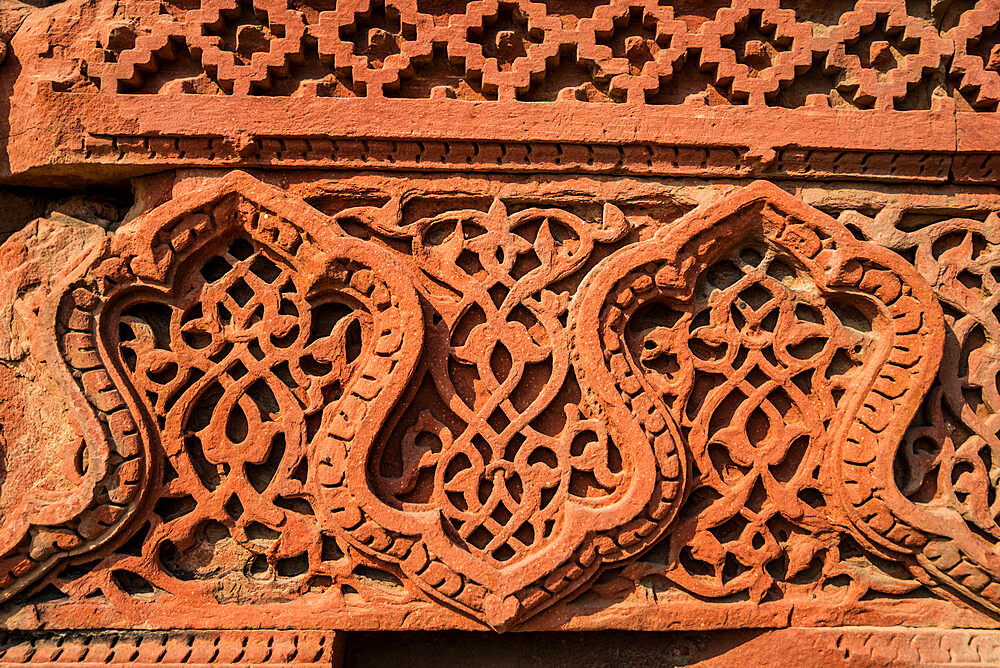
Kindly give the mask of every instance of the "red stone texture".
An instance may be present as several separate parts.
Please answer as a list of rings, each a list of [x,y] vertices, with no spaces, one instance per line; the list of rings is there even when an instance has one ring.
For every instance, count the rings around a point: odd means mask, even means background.
[[[46,7],[0,2],[0,422],[0,663],[470,665],[689,664],[994,664],[1000,661],[1000,159],[1000,2],[880,0],[592,0],[434,2],[418,0],[68,0]]]

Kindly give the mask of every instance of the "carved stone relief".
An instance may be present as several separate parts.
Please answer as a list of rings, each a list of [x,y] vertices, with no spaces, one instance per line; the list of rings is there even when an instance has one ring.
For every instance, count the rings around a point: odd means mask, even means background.
[[[997,31],[999,8],[991,1],[829,0],[802,4],[765,0],[727,0],[704,3],[631,0],[537,2],[526,0],[437,3],[418,0],[298,1],[72,0],[27,17],[10,43],[19,71],[8,76],[11,136],[5,169],[35,181],[60,172],[56,165],[104,165],[118,173],[143,174],[153,166],[251,166],[618,173],[688,176],[836,178],[979,183],[996,183]],[[99,172],[73,171],[73,178],[93,182]],[[53,124],[36,123],[39,112],[53,119]]]
[[[834,218],[764,181],[670,208],[509,194],[399,193],[400,180],[370,180],[370,205],[334,193],[301,196],[238,171],[224,177],[179,183],[169,200],[96,242],[65,269],[39,310],[37,339],[83,437],[63,447],[70,486],[63,492],[28,487],[5,515],[4,599],[47,590],[53,613],[96,604],[128,617],[144,606],[281,606],[281,600],[351,609],[354,597],[390,601],[443,621],[469,618],[499,630],[517,627],[555,605],[551,618],[587,588],[600,593],[609,573],[651,591],[665,585],[701,607],[808,603],[837,590],[839,600],[902,600],[926,590],[990,617],[997,605],[988,505],[992,431],[974,411],[995,402],[995,381],[980,380],[979,401],[946,360],[960,356],[959,372],[990,351],[987,324],[960,324],[959,304],[979,315],[955,263],[989,290],[992,220],[948,219],[911,231],[902,223],[888,239],[865,233],[887,228],[852,210]],[[942,409],[965,421],[941,431]],[[914,218],[896,206],[878,215]]]
[[[676,631],[789,629],[772,637],[791,646],[799,636],[816,658],[831,641],[851,660],[990,662],[1000,629],[1000,196],[997,192],[1000,2],[886,0],[538,1],[313,0],[68,0],[46,7],[0,6],[0,272],[0,662],[337,663],[353,631]],[[730,659],[761,655],[760,640],[748,640]]]

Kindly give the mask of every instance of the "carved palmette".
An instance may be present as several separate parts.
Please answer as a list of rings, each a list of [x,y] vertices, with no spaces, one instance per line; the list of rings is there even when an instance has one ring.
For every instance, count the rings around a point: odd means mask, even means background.
[[[190,190],[130,223],[68,268],[42,313],[46,358],[71,407],[83,439],[66,450],[75,486],[61,494],[34,487],[0,521],[0,598],[7,599],[43,577],[78,601],[100,589],[116,607],[164,595],[206,606],[236,590],[241,603],[289,600],[349,581],[353,562],[366,564],[407,591],[404,607],[426,597],[497,629],[506,629],[584,590],[603,569],[657,549],[657,574],[701,599],[762,601],[845,575],[857,590],[906,595],[922,584],[997,611],[1000,564],[981,522],[990,472],[972,468],[974,440],[942,455],[935,493],[910,441],[928,429],[907,429],[940,366],[945,329],[939,300],[916,267],[769,183],[758,182],[663,227],[656,235],[610,252],[631,230],[622,211],[607,203],[596,222],[562,209],[527,206],[512,210],[498,197],[480,209],[455,209],[406,222],[396,198],[379,207],[347,207],[329,216],[240,172]],[[925,277],[934,271],[936,254],[915,256]]]

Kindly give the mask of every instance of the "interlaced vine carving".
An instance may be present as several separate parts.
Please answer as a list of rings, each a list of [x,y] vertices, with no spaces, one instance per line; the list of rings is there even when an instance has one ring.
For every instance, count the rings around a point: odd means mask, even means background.
[[[745,591],[758,602],[774,584],[795,578],[822,552],[824,575],[849,575],[865,581],[860,586],[898,593],[914,587],[903,578],[866,578],[838,560],[840,534],[846,531],[880,556],[913,561],[912,550],[928,541],[910,521],[912,514],[886,470],[936,366],[941,346],[940,312],[935,313],[928,287],[903,260],[875,247],[862,250],[846,229],[799,206],[795,200],[765,183],[690,221],[685,233],[664,234],[646,247],[621,251],[623,257],[592,279],[599,292],[585,292],[581,308],[589,317],[581,331],[598,331],[586,341],[588,349],[615,351],[643,378],[643,393],[676,421],[693,461],[696,482],[669,537],[666,577],[700,596],[724,597]],[[586,299],[605,299],[600,320]],[[614,370],[615,357],[604,362]]]
[[[861,381],[857,373],[878,342],[871,317],[846,300],[814,297],[819,290],[808,271],[776,246],[751,244],[731,250],[728,257],[707,268],[694,288],[695,300],[682,314],[661,303],[635,314],[631,345],[679,417],[703,481],[689,502],[691,532],[683,524],[676,534],[678,561],[676,580],[699,593],[720,596],[749,588],[758,599],[773,581],[768,565],[787,562],[785,577],[795,577],[825,541],[812,535],[827,528],[827,504],[820,490],[826,487],[820,476],[824,448],[846,403],[843,398]]]
[[[644,555],[621,572],[659,578],[703,601],[798,599],[846,577],[854,602],[869,593],[903,597],[923,587],[997,610],[993,405],[998,403],[990,335],[997,292],[995,215],[924,222],[887,208],[876,223],[856,212],[834,220],[768,183],[758,182],[614,251],[633,231],[623,210],[607,203],[595,221],[570,210],[493,198],[412,216],[398,198],[321,211],[239,172],[183,193],[125,227],[71,266],[43,311],[51,369],[70,400],[84,440],[75,454],[80,490],[36,503],[35,513],[2,520],[18,532],[4,546],[4,599],[32,585],[33,600],[79,606],[101,597],[119,610],[167,600],[200,606],[304,600],[350,607],[360,601],[390,601],[406,610],[442,604],[503,630],[583,591],[611,567]]]
[[[608,205],[600,231],[564,210],[531,208],[510,215],[498,200],[488,211],[459,211],[419,220],[405,231],[413,237],[411,250],[434,313],[426,344],[435,354],[427,356],[413,388],[425,396],[411,399],[391,436],[369,456],[355,443],[335,444],[340,460],[366,462],[377,499],[360,498],[361,526],[344,525],[361,550],[368,536],[385,536],[378,552],[399,559],[403,570],[434,594],[480,615],[496,628],[505,627],[530,609],[543,607],[583,584],[602,562],[626,557],[664,528],[680,486],[680,464],[675,441],[664,436],[654,448],[666,463],[667,480],[656,481],[647,474],[653,449],[645,450],[647,438],[633,445],[607,426],[580,400],[567,325],[569,294],[553,286],[585,265],[597,243],[615,241],[628,231],[620,210]],[[350,472],[335,471],[330,489],[332,507],[346,506]],[[627,509],[651,503],[651,518],[635,522]],[[607,534],[599,543],[588,531]],[[397,533],[408,535],[402,548]]]
[[[156,417],[166,457],[163,488],[157,495],[166,514],[162,526],[152,526],[147,540],[152,555],[158,553],[175,577],[189,579],[198,557],[185,553],[197,542],[196,533],[221,532],[259,556],[246,565],[262,577],[272,568],[320,571],[322,542],[305,486],[308,474],[307,446],[319,427],[323,407],[338,400],[341,391],[354,377],[375,321],[344,279],[349,273],[366,271],[363,266],[346,262],[333,270],[341,276],[325,284],[293,270],[287,259],[244,236],[237,236],[203,255],[201,264],[178,269],[176,300],[128,300],[115,312],[119,322],[118,343],[130,380]],[[237,213],[215,210],[215,219]]]
[[[428,364],[432,381],[466,428],[457,434],[427,410],[402,436],[399,453],[383,451],[377,465],[381,470],[400,462],[404,465],[398,476],[375,478],[381,496],[391,504],[416,510],[426,505],[440,508],[471,551],[498,565],[521,558],[553,537],[570,496],[590,499],[592,504],[609,503],[628,485],[628,465],[602,425],[571,404],[555,410],[565,414],[562,429],[534,423],[570,382],[569,339],[564,323],[569,295],[551,290],[551,284],[575,271],[588,259],[596,240],[611,240],[625,232],[620,214],[617,228],[595,238],[583,221],[561,210],[526,210],[509,217],[498,202],[491,212],[453,212],[421,221],[414,227],[414,254],[425,272],[450,287],[458,303],[436,300],[443,320],[431,337],[446,353],[441,362]],[[434,479],[433,488],[419,489],[421,475]]]
[[[331,536],[320,532],[310,489],[310,447],[351,389],[373,380],[370,359],[397,351],[404,339],[420,343],[421,327],[400,328],[400,298],[412,318],[419,309],[412,288],[397,277],[378,278],[392,260],[357,240],[331,238],[316,211],[271,192],[260,202],[261,184],[238,172],[192,202],[177,202],[161,211],[149,226],[96,250],[62,287],[68,298],[54,303],[48,317],[62,334],[51,351],[55,363],[63,365],[82,425],[110,431],[112,454],[102,453],[95,438],[81,455],[109,468],[104,486],[117,483],[119,491],[97,498],[82,515],[83,522],[96,522],[105,537],[131,519],[134,543],[62,582],[69,594],[98,592],[128,605],[128,597],[161,592],[197,600],[239,587],[238,598],[262,600],[315,587],[343,569],[342,551]],[[83,555],[102,546],[102,539],[54,544],[49,551]],[[101,534],[81,523],[82,538]],[[248,183],[254,184],[256,199],[246,199]],[[42,566],[21,576],[38,577]]]

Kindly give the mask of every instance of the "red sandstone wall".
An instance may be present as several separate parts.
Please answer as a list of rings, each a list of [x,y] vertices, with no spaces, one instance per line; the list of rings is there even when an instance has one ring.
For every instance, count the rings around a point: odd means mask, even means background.
[[[1000,615],[998,380],[1000,376],[1000,191],[996,191],[1000,2],[819,0],[425,2],[421,0],[71,0],[46,6],[0,4],[0,147],[0,662],[305,663],[466,662],[717,663],[995,663]],[[496,632],[525,632],[507,644]]]

